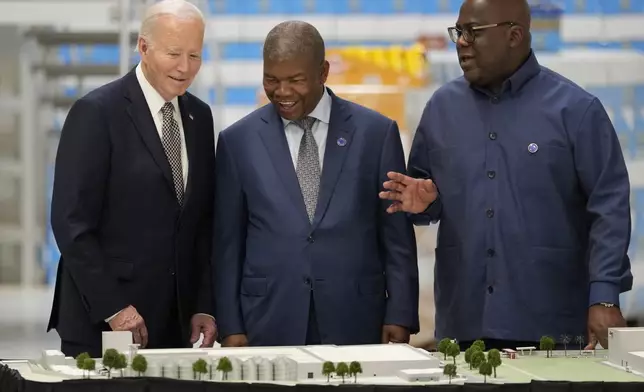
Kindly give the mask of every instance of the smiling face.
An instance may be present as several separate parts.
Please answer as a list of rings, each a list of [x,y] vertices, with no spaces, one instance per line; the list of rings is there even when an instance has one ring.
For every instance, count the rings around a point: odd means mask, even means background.
[[[175,97],[183,95],[192,83],[201,66],[202,61],[201,56],[203,47],[204,27],[203,22],[195,18],[180,18],[169,15],[163,15],[158,18],[149,38],[139,37],[138,46],[141,57],[143,72],[150,83],[167,102]]]
[[[492,84],[497,83],[506,75],[511,63],[511,49],[517,45],[516,35],[509,30],[516,28],[503,24],[509,22],[503,19],[502,12],[498,12],[498,3],[488,0],[467,0],[461,7],[456,27],[463,32],[457,42],[457,51],[461,68],[467,81],[481,87],[487,87]],[[477,30],[471,28],[481,26],[498,23],[503,25]],[[474,38],[474,42],[470,43],[465,40],[467,34]]]
[[[280,116],[288,120],[298,120],[310,114],[316,107],[323,94],[324,84],[327,80],[329,69],[329,64],[326,60],[321,64],[316,64],[310,56],[302,55],[286,60],[264,59],[264,67],[263,86],[268,99],[274,104],[278,111]]]

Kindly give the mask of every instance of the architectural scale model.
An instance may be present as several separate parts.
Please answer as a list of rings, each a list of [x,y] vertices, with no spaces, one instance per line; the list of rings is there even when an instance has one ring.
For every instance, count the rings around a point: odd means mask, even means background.
[[[538,347],[509,347],[503,350],[487,350],[482,341],[476,341],[464,353],[453,339],[444,339],[439,342],[437,352],[430,352],[404,344],[341,346],[328,345],[289,347],[258,347],[170,349],[158,350],[137,348],[130,332],[105,332],[103,336],[103,358],[93,358],[82,354],[76,358],[65,357],[60,351],[46,349],[39,360],[2,362],[16,370],[27,380],[49,382],[78,378],[107,378],[149,376],[201,381],[278,383],[283,385],[361,383],[389,385],[468,383],[524,383],[537,380],[631,382],[635,381],[644,382],[644,328],[620,328],[609,330],[609,350],[586,351],[583,336],[542,337]],[[565,348],[561,351],[553,350],[558,342]]]

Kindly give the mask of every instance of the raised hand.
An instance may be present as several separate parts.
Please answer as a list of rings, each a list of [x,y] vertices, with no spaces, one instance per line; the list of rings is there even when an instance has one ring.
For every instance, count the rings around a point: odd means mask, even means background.
[[[438,192],[436,187],[432,180],[428,179],[416,179],[400,173],[392,172],[387,173],[389,180],[384,182],[383,186],[386,190],[379,193],[379,198],[393,201],[392,205],[386,211],[393,214],[401,211],[411,213],[420,213],[426,210],[431,203],[435,201],[438,196]]]

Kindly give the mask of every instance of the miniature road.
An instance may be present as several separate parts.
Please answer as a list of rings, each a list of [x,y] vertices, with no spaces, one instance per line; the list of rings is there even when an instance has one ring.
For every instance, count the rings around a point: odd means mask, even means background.
[[[502,363],[501,367],[504,367],[509,368],[515,371],[523,374],[533,379],[541,381],[547,380],[543,378],[524,370],[516,367],[508,363],[510,361],[505,361],[507,362]]]

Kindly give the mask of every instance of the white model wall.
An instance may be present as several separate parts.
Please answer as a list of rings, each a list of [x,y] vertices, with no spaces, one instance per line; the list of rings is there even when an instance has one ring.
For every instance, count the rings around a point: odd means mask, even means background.
[[[628,329],[612,330],[612,336],[609,336],[608,361],[616,365],[622,366],[622,361],[628,361],[630,363],[634,360],[630,352],[639,351],[644,351],[644,328],[630,328]],[[644,366],[642,369],[644,372]]]

